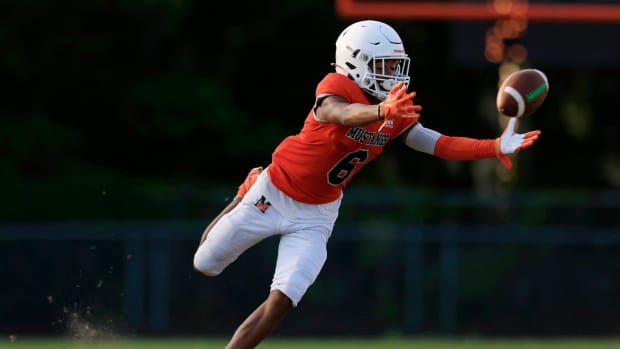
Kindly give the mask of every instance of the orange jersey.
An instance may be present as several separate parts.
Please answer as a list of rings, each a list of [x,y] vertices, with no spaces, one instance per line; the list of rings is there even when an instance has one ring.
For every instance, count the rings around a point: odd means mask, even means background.
[[[378,156],[389,141],[396,138],[415,123],[416,119],[400,118],[388,120],[379,134],[378,130],[385,120],[380,120],[363,126],[351,127],[317,121],[314,117],[314,111],[310,110],[300,133],[285,138],[272,153],[272,161],[268,168],[268,174],[273,184],[280,190],[297,201],[310,204],[321,204],[333,201],[340,197],[342,190],[359,170]],[[316,98],[322,95],[338,95],[353,103],[371,104],[361,89],[356,83],[345,76],[337,73],[329,73],[318,83],[315,94]]]

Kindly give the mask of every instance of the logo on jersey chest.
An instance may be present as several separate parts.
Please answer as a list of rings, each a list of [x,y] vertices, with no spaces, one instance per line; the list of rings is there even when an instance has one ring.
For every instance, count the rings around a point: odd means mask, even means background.
[[[265,200],[267,199],[263,196],[261,196],[256,202],[254,205],[256,207],[263,213],[271,206],[271,203]]]
[[[346,137],[355,141],[361,144],[369,145],[374,146],[384,146],[389,139],[389,135],[382,133],[372,132],[362,128],[355,127],[348,130]]]

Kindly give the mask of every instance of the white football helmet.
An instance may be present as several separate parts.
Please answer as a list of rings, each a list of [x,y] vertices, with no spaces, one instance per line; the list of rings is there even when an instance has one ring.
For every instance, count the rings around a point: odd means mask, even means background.
[[[336,60],[335,67],[337,72],[346,76],[355,81],[359,87],[381,100],[385,100],[389,91],[393,85],[402,81],[405,85],[409,85],[410,79],[409,75],[410,59],[406,53],[401,39],[397,32],[390,26],[382,22],[371,20],[364,20],[352,24],[342,31],[336,42]],[[387,60],[395,60],[396,64],[392,67],[394,71],[389,73],[385,64]]]

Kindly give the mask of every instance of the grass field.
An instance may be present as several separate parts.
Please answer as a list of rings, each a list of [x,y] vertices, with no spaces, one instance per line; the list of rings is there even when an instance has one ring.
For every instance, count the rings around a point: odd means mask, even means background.
[[[517,339],[463,338],[458,337],[449,339],[435,338],[332,338],[327,339],[309,338],[279,338],[275,337],[267,340],[257,348],[272,349],[364,349],[368,348],[391,349],[527,349],[620,349],[620,339],[603,338],[541,339],[515,338]],[[225,348],[226,338],[140,338],[93,341],[79,341],[68,338],[14,338],[10,339],[6,338],[0,342],[0,348],[13,349],[206,349]]]

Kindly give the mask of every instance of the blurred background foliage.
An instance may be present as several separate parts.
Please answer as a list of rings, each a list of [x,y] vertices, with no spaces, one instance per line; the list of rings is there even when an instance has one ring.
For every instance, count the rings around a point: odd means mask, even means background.
[[[251,167],[268,165],[273,148],[286,136],[298,132],[313,103],[316,84],[332,67],[335,39],[349,21],[337,17],[331,0],[291,0],[224,2],[177,0],[82,0],[78,1],[22,0],[4,3],[0,16],[0,79],[4,86],[0,99],[0,217],[3,222],[121,221],[195,219],[208,222],[225,204]],[[551,87],[546,102],[536,114],[521,120],[520,130],[542,129],[542,135],[536,145],[515,157],[513,171],[505,171],[496,159],[471,162],[447,162],[412,150],[395,141],[351,183],[343,202],[341,221],[459,224],[510,224],[516,226],[619,226],[618,193],[620,186],[620,123],[617,110],[620,52],[619,24],[530,24],[523,39],[530,56],[523,66],[539,68],[547,74]],[[459,312],[462,333],[505,334],[579,333],[596,334],[618,331],[618,246],[514,245],[466,246],[460,251]],[[10,241],[2,241],[2,275],[9,275],[12,287],[4,288],[2,312],[0,329],[49,333],[66,329],[56,321],[86,304],[102,318],[113,319],[117,328],[124,322],[122,271],[128,255],[121,241]],[[484,59],[485,30],[493,23],[389,21],[399,32],[412,59],[412,89],[417,90],[416,103],[423,105],[422,124],[448,135],[496,138],[506,122],[494,110],[499,66]],[[342,241],[335,237],[324,273],[304,300],[305,311],[292,314],[281,333],[375,333],[401,330],[403,314],[403,243]],[[190,267],[195,241],[173,241],[172,245],[171,333],[226,333],[263,298],[264,292],[248,292],[248,285],[266,290],[273,269],[274,245],[269,243],[250,251],[216,282],[200,277]],[[425,245],[425,299],[423,331],[437,331],[440,245]]]
[[[4,196],[2,219],[87,219],[162,218],[174,211],[166,208],[183,195],[199,199],[212,188],[234,189],[250,167],[268,164],[272,150],[282,138],[299,130],[312,104],[315,85],[332,67],[335,38],[347,23],[336,16],[331,1],[288,1],[224,3],[218,11],[205,1],[52,1],[16,1],[5,4],[0,29],[0,75],[6,87],[0,105],[0,184]],[[375,186],[425,188],[471,188],[490,191],[525,188],[572,188],[600,190],[617,189],[620,184],[620,160],[618,156],[618,120],[613,103],[617,98],[618,66],[607,64],[576,66],[541,58],[542,63],[532,61],[525,63],[546,71],[552,84],[548,100],[538,113],[522,121],[521,130],[539,128],[544,134],[534,148],[519,155],[515,172],[502,179],[496,173],[497,161],[444,162],[393,143],[382,157],[351,183],[355,186]],[[481,59],[472,63],[458,60],[460,44],[451,23],[394,21],[413,60],[412,87],[419,93],[415,100],[424,107],[422,123],[443,133],[485,138],[498,136],[502,124],[493,108],[498,67]]]

